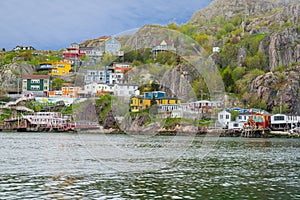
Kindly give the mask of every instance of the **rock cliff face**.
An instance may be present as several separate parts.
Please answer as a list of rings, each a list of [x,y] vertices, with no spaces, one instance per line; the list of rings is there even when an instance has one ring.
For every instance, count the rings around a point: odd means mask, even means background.
[[[222,16],[227,20],[237,15],[243,18],[241,26],[244,30],[245,33],[254,34],[264,34],[265,38],[261,42],[259,49],[268,59],[269,68],[272,72],[279,66],[286,66],[296,62],[300,62],[300,21],[299,17],[300,13],[300,4],[298,0],[262,0],[258,1],[246,0],[215,0],[206,8],[196,12],[188,23],[195,24],[201,24],[215,20],[217,16]],[[238,63],[242,63],[246,58],[246,56],[243,52],[245,47],[241,47],[237,56]],[[238,60],[242,57],[244,60]]]
[[[31,65],[24,63],[19,64],[13,63],[11,64],[5,65],[0,68],[0,78],[1,86],[3,89],[16,88],[18,87],[18,84],[20,88],[22,83],[21,80],[22,76],[27,74],[31,74],[35,71],[35,67],[32,65]],[[18,83],[18,79],[19,79],[19,83]]]
[[[274,71],[277,66],[286,66],[291,64],[295,62],[300,62],[300,43],[299,45],[300,36],[296,30],[295,28],[288,28],[290,29],[285,29],[279,32],[272,33],[269,37],[269,45],[267,51],[268,49],[269,63],[269,67],[271,71]]]
[[[250,91],[255,97],[261,101],[266,104],[267,109],[270,111],[275,107],[279,108],[280,104],[287,108],[288,113],[295,114],[300,114],[300,94],[299,96],[300,88],[300,65],[293,67],[289,70],[282,72],[270,72],[263,75],[259,76],[252,82],[250,87]]]
[[[261,15],[265,15],[266,13],[270,13],[274,11],[274,9],[279,8],[285,7],[290,4],[299,3],[297,0],[262,0],[258,1],[248,0],[215,0],[207,7],[194,13],[189,23],[196,24],[202,22],[210,21],[213,18],[217,16],[223,16],[227,19],[231,18],[238,14],[241,14],[247,17],[257,16]]]

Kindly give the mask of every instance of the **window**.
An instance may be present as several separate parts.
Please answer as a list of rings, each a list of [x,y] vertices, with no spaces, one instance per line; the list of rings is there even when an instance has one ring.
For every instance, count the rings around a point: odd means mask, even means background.
[[[283,121],[284,120],[284,116],[274,116],[274,121]]]
[[[34,90],[40,90],[40,86],[31,86],[31,88],[29,89]]]
[[[223,119],[223,115],[220,115],[220,119]]]
[[[229,119],[229,115],[226,115],[226,119]]]
[[[40,82],[40,80],[36,79],[32,79],[31,82],[31,84],[39,84]]]

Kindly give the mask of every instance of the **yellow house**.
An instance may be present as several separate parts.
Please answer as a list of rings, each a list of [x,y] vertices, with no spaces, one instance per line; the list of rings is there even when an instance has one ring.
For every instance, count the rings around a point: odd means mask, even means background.
[[[147,98],[146,98],[143,96],[133,96],[132,98],[131,96],[130,107],[131,112],[138,112],[140,111],[151,107],[151,99]],[[180,104],[181,102],[180,100],[176,98],[166,97],[160,97],[162,98],[155,99],[158,106],[159,105],[171,105]]]
[[[131,96],[130,103],[130,108],[131,112],[138,112],[143,109],[143,97],[141,96],[133,96],[132,98]]]
[[[181,102],[180,100],[176,98],[167,97],[163,97],[161,98],[160,98],[156,100],[157,102],[157,104],[162,105],[167,105],[168,103],[168,105],[172,104],[170,105],[176,104],[180,104]]]
[[[71,63],[67,62],[63,62],[61,61],[59,62],[46,62],[40,63],[40,66],[39,70],[47,70],[49,71],[49,75],[58,76],[62,76],[70,73],[71,67]]]
[[[143,102],[142,109],[146,109],[151,107],[151,99],[143,99]]]

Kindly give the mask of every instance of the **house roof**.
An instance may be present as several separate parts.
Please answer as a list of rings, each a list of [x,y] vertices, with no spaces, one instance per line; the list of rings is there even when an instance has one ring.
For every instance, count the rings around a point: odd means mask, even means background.
[[[154,99],[159,100],[165,100],[163,99],[172,100],[180,100],[178,98],[174,97],[159,97]]]
[[[25,75],[24,74],[23,79],[50,79],[50,76],[48,75]]]
[[[99,39],[107,39],[112,37],[110,36],[103,36],[99,37]]]
[[[173,45],[173,40],[157,40],[155,44],[157,46],[162,44],[163,43],[167,43],[165,44],[169,46]]]

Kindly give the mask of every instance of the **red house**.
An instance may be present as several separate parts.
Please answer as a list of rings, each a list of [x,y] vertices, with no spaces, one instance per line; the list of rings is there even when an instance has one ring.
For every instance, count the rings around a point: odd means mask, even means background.
[[[69,48],[66,48],[66,51],[64,53],[64,57],[67,59],[78,59],[82,58],[83,55],[85,55],[85,53],[81,52],[79,48],[79,44],[75,43],[72,43]]]

